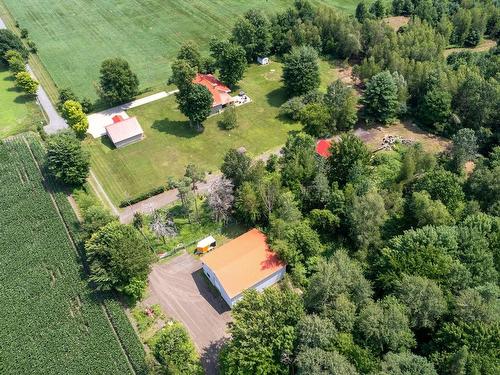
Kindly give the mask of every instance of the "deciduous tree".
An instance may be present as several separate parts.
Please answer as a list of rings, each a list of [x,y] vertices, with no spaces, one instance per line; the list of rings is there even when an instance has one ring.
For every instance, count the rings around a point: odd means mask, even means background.
[[[318,62],[318,53],[311,47],[304,46],[302,47],[294,47],[289,54],[285,55],[283,62],[283,77],[284,84],[289,96],[301,95],[318,88],[320,83],[319,67]]]
[[[39,84],[36,80],[33,79],[29,73],[25,71],[20,71],[22,72],[17,73],[15,77],[16,77],[16,84],[27,94],[32,96],[36,95]]]
[[[90,275],[89,280],[95,283],[96,288],[100,290],[115,290],[127,294],[127,287],[132,284],[138,282],[143,285],[143,292],[146,286],[147,278],[153,257],[143,238],[136,229],[129,225],[123,225],[116,221],[113,221],[100,229],[86,242],[85,249],[90,269]],[[141,297],[142,293],[132,295],[128,295],[132,298],[137,299]]]
[[[153,354],[163,367],[166,374],[201,375],[203,371],[195,348],[186,329],[179,322],[165,325],[152,339],[152,350]]]
[[[63,116],[69,125],[79,137],[83,137],[88,129],[89,123],[87,117],[83,111],[82,105],[78,101],[68,100],[63,104],[62,108],[62,112]]]
[[[210,42],[210,49],[212,57],[216,60],[216,64],[219,71],[219,77],[223,83],[229,86],[234,86],[238,81],[242,79],[247,65],[245,50],[239,45],[226,41],[221,41],[213,38]]]
[[[128,62],[121,58],[112,58],[103,61],[101,65],[99,84],[97,88],[97,91],[101,99],[109,105],[115,105],[125,103],[132,100],[139,93],[139,81],[136,74],[132,71]]]
[[[85,182],[89,172],[90,162],[90,156],[88,152],[82,149],[81,144],[71,133],[60,133],[49,138],[47,142],[47,165],[48,169],[56,178],[69,185],[80,185]]]
[[[295,326],[304,314],[301,299],[296,293],[290,290],[280,290],[276,288],[269,288],[260,293],[254,290],[250,290],[244,293],[243,299],[236,304],[232,311],[233,323],[229,329],[232,339],[222,351],[220,358],[221,371],[225,374],[271,374],[284,375],[289,373],[289,362],[285,360],[291,356],[294,348]]]
[[[208,117],[210,115],[213,102],[213,96],[207,88],[198,84],[193,84],[187,89],[180,90],[176,95],[176,100],[179,106],[180,111],[187,117],[189,117],[190,125],[199,132],[204,131],[203,123]]]
[[[393,297],[385,297],[383,300],[368,304],[360,312],[357,324],[357,334],[360,341],[370,348],[375,353],[383,354],[389,351],[402,351],[411,348],[415,345],[415,340],[412,331],[410,330],[409,323],[405,306],[400,303]]]

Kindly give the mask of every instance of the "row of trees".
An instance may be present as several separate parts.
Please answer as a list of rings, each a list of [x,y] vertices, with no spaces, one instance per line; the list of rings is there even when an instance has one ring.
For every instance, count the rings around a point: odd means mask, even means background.
[[[272,248],[287,262],[290,287],[268,290],[263,293],[249,292],[233,311],[234,323],[230,329],[232,338],[222,352],[220,360],[223,373],[288,373],[293,370],[299,374],[400,374],[495,374],[500,367],[496,353],[499,322],[498,249],[500,187],[492,178],[498,172],[500,147],[495,147],[488,157],[476,159],[477,139],[472,129],[462,129],[454,137],[450,152],[437,157],[427,153],[418,145],[397,147],[395,151],[372,155],[361,140],[348,133],[331,146],[331,156],[326,159],[315,155],[315,139],[304,133],[291,134],[279,158],[271,158],[267,163],[253,162],[245,155],[233,150],[227,153],[221,168],[225,178],[234,184],[234,216],[250,225],[258,225],[266,231]],[[476,167],[470,175],[466,174],[464,164],[475,159]],[[302,297],[295,291],[302,288]]]

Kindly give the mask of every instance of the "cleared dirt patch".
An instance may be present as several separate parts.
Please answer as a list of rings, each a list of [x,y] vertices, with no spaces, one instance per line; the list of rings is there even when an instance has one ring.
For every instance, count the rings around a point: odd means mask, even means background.
[[[409,17],[401,16],[392,16],[394,17],[390,17],[384,18],[384,22],[388,24],[394,31],[398,31],[400,27],[405,26],[409,23],[410,19]]]
[[[451,141],[439,136],[434,135],[423,130],[410,122],[402,123],[400,122],[392,125],[366,128],[359,128],[355,130],[356,135],[362,139],[367,145],[370,150],[377,150],[382,144],[383,138],[387,136],[398,136],[405,139],[409,139],[422,144],[424,150],[428,152],[437,153],[441,152],[447,149],[451,143]]]
[[[444,52],[444,56],[446,57],[455,52],[469,51],[474,52],[482,52],[487,51],[492,48],[496,46],[496,41],[488,39],[486,39],[481,41],[481,43],[477,46],[473,48],[454,48],[446,49]]]
[[[222,298],[211,289],[201,269],[201,262],[188,254],[185,253],[173,259],[168,263],[155,265],[149,276],[149,297],[143,302],[147,305],[159,304],[166,315],[183,323],[189,332],[202,358],[202,363],[205,369],[206,374],[217,374],[217,358],[221,345],[227,337],[226,324],[231,321],[231,317],[229,308]]]

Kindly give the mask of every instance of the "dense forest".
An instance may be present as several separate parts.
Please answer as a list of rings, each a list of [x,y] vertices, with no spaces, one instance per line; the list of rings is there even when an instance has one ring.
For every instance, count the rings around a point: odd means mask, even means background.
[[[267,18],[258,11],[250,12],[236,24],[231,40],[243,48],[249,61],[268,52],[283,57],[283,81],[291,99],[283,105],[282,115],[303,123],[305,132],[291,134],[280,156],[257,162],[235,150],[227,152],[222,168],[226,196],[234,186],[234,216],[240,221],[264,229],[272,247],[288,265],[288,276],[281,288],[270,288],[263,293],[249,292],[233,311],[234,322],[230,328],[231,338],[219,356],[222,374],[499,374],[500,318],[498,275],[500,268],[500,237],[499,56],[497,47],[485,52],[464,51],[443,55],[446,47],[475,47],[485,38],[498,40],[500,10],[494,1],[394,0],[389,8],[382,1],[358,4],[355,18],[326,8],[315,8],[305,1],[297,1],[294,8]],[[448,151],[436,155],[426,152],[420,144],[397,145],[389,152],[372,153],[357,136],[345,131],[338,142],[332,143],[328,159],[315,154],[315,137],[332,135],[353,128],[356,123],[387,124],[407,118],[428,131],[451,138],[452,143]],[[317,56],[346,60],[360,80],[359,93],[339,80],[329,86],[326,93],[318,91]],[[382,19],[390,15],[410,16],[409,22],[395,31]]]

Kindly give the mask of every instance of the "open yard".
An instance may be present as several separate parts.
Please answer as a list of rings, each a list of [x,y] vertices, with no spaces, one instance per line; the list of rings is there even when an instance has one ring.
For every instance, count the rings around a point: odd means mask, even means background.
[[[240,86],[254,102],[237,108],[239,128],[229,131],[222,130],[217,126],[221,116],[212,116],[206,121],[204,133],[198,134],[190,128],[186,118],[178,111],[174,96],[128,111],[129,116],[137,116],[145,132],[146,139],[121,149],[115,149],[110,143],[107,137],[86,140],[85,145],[92,153],[92,167],[102,185],[115,204],[165,183],[169,176],[181,177],[187,164],[194,163],[206,171],[215,172],[219,168],[226,151],[231,148],[245,147],[250,154],[255,156],[278,147],[284,143],[289,132],[300,129],[300,125],[287,123],[278,117],[279,106],[287,99],[281,81],[281,66],[278,62],[266,66],[250,65]],[[332,67],[323,61],[321,68],[323,87],[336,77]]]
[[[0,0],[4,2],[14,19],[30,31],[30,38],[36,42],[41,60],[55,82],[60,87],[71,87],[79,95],[96,98],[93,84],[98,78],[99,66],[102,60],[111,57],[121,56],[128,60],[140,79],[142,89],[153,88],[163,85],[170,75],[170,64],[181,43],[187,40],[194,40],[203,50],[207,50],[210,37],[227,37],[237,17],[249,9],[256,7],[267,12],[275,12],[293,4],[293,0],[214,0],[137,0],[133,1],[111,0],[74,0],[70,2],[61,0]],[[353,12],[356,0],[318,0],[317,3],[329,4]]]
[[[79,256],[72,244],[64,223],[73,213],[63,193],[49,193],[38,167],[43,151],[36,137],[25,134],[0,143],[0,267],[0,343],[0,371],[3,375],[38,374],[144,374],[135,365],[144,360],[144,353],[121,307],[106,306],[107,313],[97,296],[82,279],[83,271]],[[133,361],[124,342],[131,342],[138,350],[138,362]]]
[[[0,64],[0,138],[4,138],[31,129],[35,129],[37,122],[43,121],[43,116],[38,106],[34,100],[24,95],[21,90],[15,88],[15,79],[11,73],[1,62]]]

